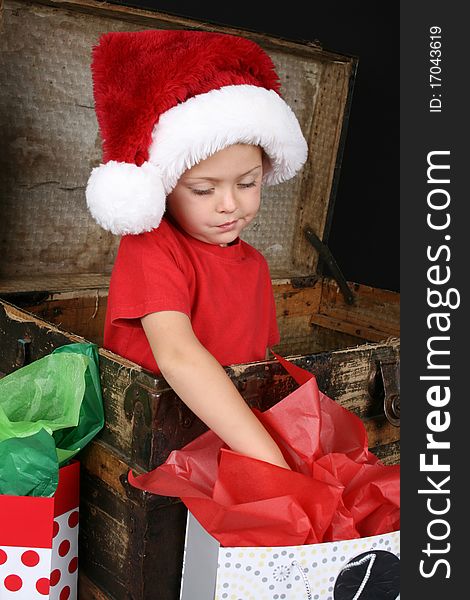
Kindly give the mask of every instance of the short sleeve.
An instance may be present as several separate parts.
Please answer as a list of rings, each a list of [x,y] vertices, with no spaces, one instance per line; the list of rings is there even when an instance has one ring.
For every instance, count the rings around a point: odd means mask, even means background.
[[[140,327],[140,319],[147,314],[168,310],[178,311],[191,316],[189,285],[191,277],[187,266],[178,254],[178,249],[169,236],[165,236],[163,232],[157,230],[145,234],[124,236],[121,240],[111,278],[107,309],[111,324],[117,326]]]

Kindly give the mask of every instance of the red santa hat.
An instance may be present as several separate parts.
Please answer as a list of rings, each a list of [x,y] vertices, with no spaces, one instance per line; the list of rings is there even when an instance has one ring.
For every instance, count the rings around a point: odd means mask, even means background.
[[[296,117],[279,93],[280,84],[271,59],[257,44],[245,38],[212,32],[168,30],[108,33],[102,36],[93,50],[92,71],[96,113],[103,144],[103,164],[93,169],[86,190],[87,204],[94,219],[105,229],[119,235],[141,233],[158,227],[165,209],[165,199],[185,171],[223,148],[238,143],[260,145],[264,150],[270,163],[263,176],[263,182],[269,185],[288,180],[301,168],[307,158],[307,146]]]

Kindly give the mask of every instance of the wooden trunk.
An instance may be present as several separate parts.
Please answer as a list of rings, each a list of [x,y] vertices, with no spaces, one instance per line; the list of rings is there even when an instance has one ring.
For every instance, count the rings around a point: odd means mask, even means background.
[[[294,108],[309,143],[310,158],[300,177],[266,192],[261,213],[244,237],[267,257],[271,270],[282,342],[276,350],[315,374],[322,391],[363,418],[369,437],[369,446],[386,464],[399,462],[398,364],[399,360],[399,294],[348,282],[355,301],[348,303],[335,280],[326,276],[318,255],[303,233],[307,225],[325,242],[329,229],[356,63],[354,58],[324,51],[317,45],[303,44],[90,0],[31,2],[5,1],[0,58],[0,126],[8,151],[2,159],[0,182],[4,205],[0,229],[0,370],[4,375],[64,344],[85,339],[101,345],[109,278],[119,239],[99,229],[86,212],[83,192],[89,172],[101,159],[101,147],[94,115],[89,63],[91,48],[102,32],[156,28],[192,28],[238,33],[257,41],[270,53],[280,74],[285,100]],[[100,369],[106,417],[105,428],[81,454],[80,595],[81,600],[174,600],[178,599],[185,524],[185,507],[177,500],[143,494],[126,483],[129,468],[141,473],[162,464],[170,452],[200,435],[206,428],[172,392],[165,380],[100,347]],[[275,361],[265,361],[225,368],[247,403],[263,410],[277,403],[296,386]]]

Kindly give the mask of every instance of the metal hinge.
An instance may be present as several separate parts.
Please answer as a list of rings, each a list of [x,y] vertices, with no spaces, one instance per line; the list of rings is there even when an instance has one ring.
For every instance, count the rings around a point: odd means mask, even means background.
[[[323,243],[315,233],[309,226],[305,226],[304,231],[306,238],[309,242],[317,251],[328,267],[332,276],[337,283],[346,303],[350,305],[354,304],[354,295],[337,263],[327,245]]]

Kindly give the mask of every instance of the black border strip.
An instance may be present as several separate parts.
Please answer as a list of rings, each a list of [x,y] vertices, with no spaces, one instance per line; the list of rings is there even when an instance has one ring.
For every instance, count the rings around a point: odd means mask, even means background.
[[[468,36],[468,21],[463,14],[465,3],[432,1],[426,2],[401,2],[401,295],[402,365],[401,369],[402,507],[402,598],[423,598],[427,600],[468,597],[469,592],[464,561],[468,552],[465,544],[469,527],[465,515],[467,487],[467,432],[469,399],[464,377],[468,369],[468,327],[467,300],[469,293],[467,262],[469,236],[466,215],[469,194],[467,181],[470,132],[466,90],[468,77],[466,40]],[[430,164],[450,167],[427,170]],[[430,440],[439,441],[442,445],[436,448]]]

